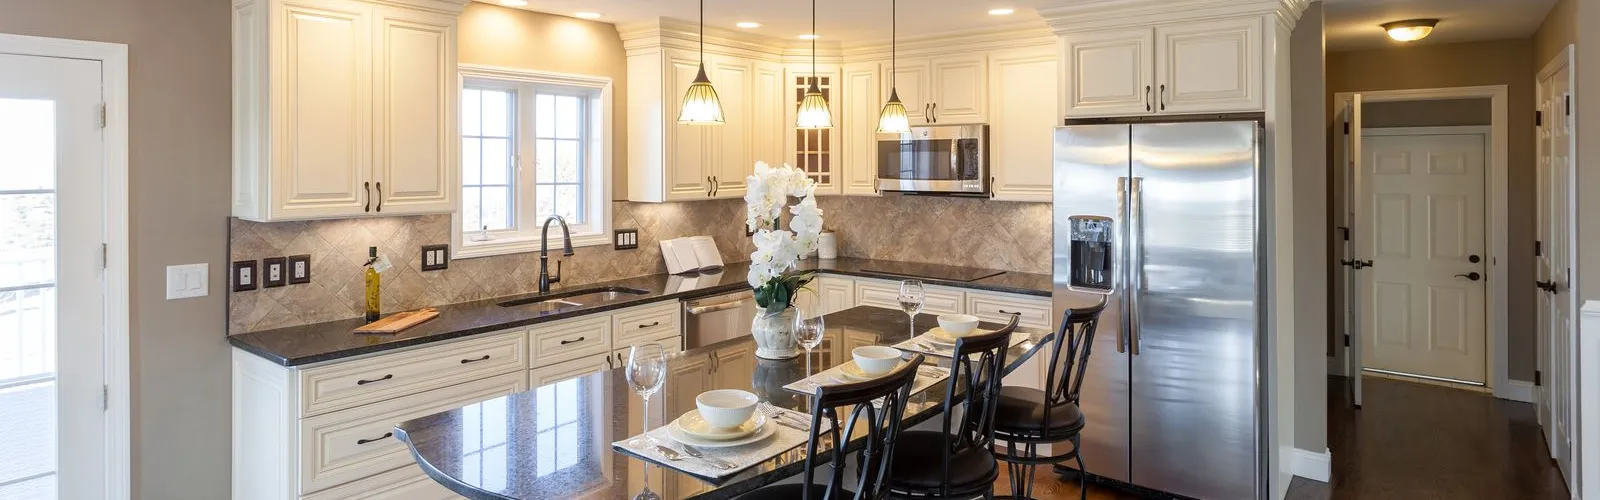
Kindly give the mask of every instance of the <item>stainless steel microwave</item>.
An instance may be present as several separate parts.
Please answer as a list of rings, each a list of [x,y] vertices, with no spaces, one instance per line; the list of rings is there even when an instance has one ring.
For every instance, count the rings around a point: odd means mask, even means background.
[[[974,195],[987,194],[989,187],[989,125],[940,125],[913,127],[905,134],[878,134],[877,149],[877,186],[880,191]]]

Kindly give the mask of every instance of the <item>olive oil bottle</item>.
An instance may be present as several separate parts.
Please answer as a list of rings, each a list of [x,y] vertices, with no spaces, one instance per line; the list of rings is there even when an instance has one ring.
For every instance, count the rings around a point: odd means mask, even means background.
[[[379,261],[376,246],[369,247],[369,259],[365,266],[365,319],[369,322],[378,320],[380,316],[380,273],[377,268]]]

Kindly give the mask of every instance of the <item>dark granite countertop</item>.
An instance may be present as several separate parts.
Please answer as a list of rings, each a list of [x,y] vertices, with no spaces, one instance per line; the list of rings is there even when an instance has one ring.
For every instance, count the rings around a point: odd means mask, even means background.
[[[610,443],[642,433],[643,401],[629,387],[621,368],[588,375],[397,424],[396,436],[408,444],[416,460],[430,477],[457,493],[473,499],[527,499],[632,498],[646,486],[666,499],[716,499],[729,498],[800,473],[804,466],[803,445],[752,468],[716,481],[655,465],[613,449]],[[786,408],[808,411],[806,398],[781,388],[805,377],[805,359],[771,360],[729,356],[729,351],[753,352],[754,341],[743,337],[687,351],[669,359],[669,378],[649,404],[649,428],[655,428],[694,408],[693,398],[702,391],[723,388],[750,390],[767,402]],[[910,337],[907,315],[895,310],[859,306],[823,317],[827,330],[823,343],[812,353],[815,372],[849,359],[848,348],[869,343],[888,346]],[[934,418],[943,410],[944,383],[911,397],[905,416],[906,428]],[[1033,338],[1012,348],[1007,355],[1007,372],[1016,370],[1053,338],[1048,331],[1021,329]],[[921,315],[916,322],[921,330],[934,325],[933,315]],[[724,353],[714,372],[705,360],[714,352]],[[929,356],[928,362],[947,366],[950,360]],[[864,436],[855,436],[850,446],[859,447]],[[985,328],[1000,328],[998,324],[983,324]]]
[[[746,281],[748,263],[733,263],[717,273],[703,274],[692,280],[665,274],[650,275],[553,289],[551,294],[600,287],[620,287],[644,290],[645,294],[628,296],[618,300],[553,312],[539,312],[526,307],[500,307],[500,302],[537,297],[541,294],[527,294],[438,306],[439,316],[435,319],[397,334],[388,335],[354,334],[352,330],[367,323],[361,318],[229,335],[228,340],[234,346],[285,366],[305,365],[463,337],[651,303],[720,294],[748,288]],[[833,260],[806,259],[800,263],[799,269],[835,274],[886,279],[901,279],[907,274],[926,277],[982,274],[970,268],[861,259],[844,258]],[[928,284],[1040,296],[1050,296],[1051,282],[1049,275],[1006,272],[969,282],[924,277]],[[891,275],[877,270],[893,270]]]

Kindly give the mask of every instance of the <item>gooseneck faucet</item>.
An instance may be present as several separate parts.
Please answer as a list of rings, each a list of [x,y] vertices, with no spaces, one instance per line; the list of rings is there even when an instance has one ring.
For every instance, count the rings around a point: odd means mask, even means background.
[[[561,262],[557,260],[556,272],[553,277],[548,271],[548,234],[551,222],[559,222],[562,233],[564,249],[563,256],[574,256],[568,225],[564,219],[558,215],[551,215],[544,221],[541,233],[539,278],[538,289],[540,294],[549,293],[550,283],[559,283],[561,276]]]

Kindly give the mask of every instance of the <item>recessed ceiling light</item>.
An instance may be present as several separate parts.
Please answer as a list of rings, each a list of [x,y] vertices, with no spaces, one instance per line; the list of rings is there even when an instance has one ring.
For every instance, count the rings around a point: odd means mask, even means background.
[[[1380,25],[1394,41],[1409,42],[1419,40],[1428,36],[1438,23],[1438,19],[1414,19],[1385,23]]]
[[[527,6],[529,1],[525,0],[500,0],[500,4],[504,6],[515,7],[520,7]]]
[[[760,28],[763,24],[756,22],[745,21],[736,23],[737,27],[745,29],[749,29]]]
[[[996,8],[988,11],[989,15],[999,16],[1012,14],[1016,11],[1011,8]]]
[[[820,38],[820,36],[815,34],[802,34],[797,37],[802,40],[814,40]]]
[[[601,13],[591,12],[575,12],[575,17],[583,19],[596,19],[602,17]]]

